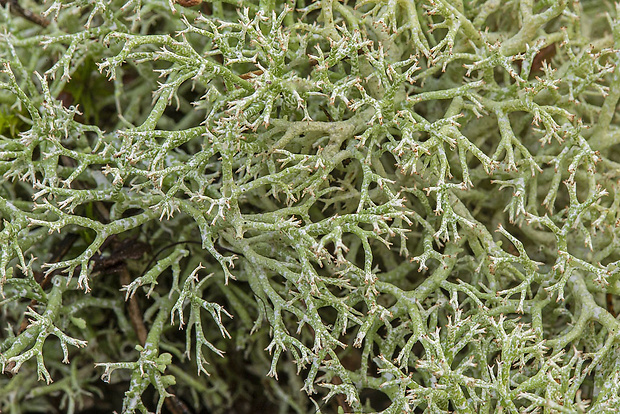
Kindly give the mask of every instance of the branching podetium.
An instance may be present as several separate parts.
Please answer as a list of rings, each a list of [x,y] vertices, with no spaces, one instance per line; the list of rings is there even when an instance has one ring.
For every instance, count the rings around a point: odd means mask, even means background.
[[[0,227],[0,412],[88,412],[149,413],[371,413],[620,412],[616,301],[620,288],[619,119],[619,7],[612,2],[424,0],[361,0],[50,1],[0,0]]]

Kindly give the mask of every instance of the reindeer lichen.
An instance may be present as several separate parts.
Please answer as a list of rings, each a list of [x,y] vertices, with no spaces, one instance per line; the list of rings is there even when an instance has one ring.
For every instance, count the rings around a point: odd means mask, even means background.
[[[205,0],[94,0],[3,0],[0,10],[0,175],[0,409],[1,413],[115,411],[126,413],[364,412],[415,413],[617,412],[620,408],[620,322],[616,316],[620,291],[620,121],[616,115],[620,92],[620,6],[609,1],[527,0]]]

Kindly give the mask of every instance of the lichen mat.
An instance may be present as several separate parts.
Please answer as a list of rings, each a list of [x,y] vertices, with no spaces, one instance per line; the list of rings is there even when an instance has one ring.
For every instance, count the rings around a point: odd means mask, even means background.
[[[5,413],[284,413],[530,413],[617,412],[620,408],[619,306],[620,122],[615,114],[620,96],[620,10],[612,2],[419,0],[315,1],[235,0],[175,3],[158,0],[6,1],[0,9],[0,219],[0,410]]]

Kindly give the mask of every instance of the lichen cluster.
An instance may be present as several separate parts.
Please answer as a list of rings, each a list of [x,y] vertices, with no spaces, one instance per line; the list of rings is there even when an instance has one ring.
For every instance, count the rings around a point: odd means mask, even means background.
[[[620,89],[620,7],[609,1],[527,0],[208,1],[191,8],[163,0],[49,0],[44,3],[8,0],[0,10],[0,218],[0,366],[0,411],[5,412],[81,412],[106,395],[124,413],[185,410],[214,412],[349,412],[420,413],[615,412],[620,409],[620,323],[614,314],[620,279],[620,121],[616,115]]]

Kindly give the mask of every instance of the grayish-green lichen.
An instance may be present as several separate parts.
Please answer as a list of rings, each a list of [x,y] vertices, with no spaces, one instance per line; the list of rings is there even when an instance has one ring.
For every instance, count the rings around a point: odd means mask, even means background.
[[[0,410],[7,413],[78,412],[120,397],[123,413],[160,411],[165,402],[214,413],[274,412],[593,413],[620,411],[620,323],[614,315],[620,288],[620,198],[620,122],[616,114],[620,92],[620,7],[609,1],[525,0],[291,0],[212,0],[188,9],[164,0],[46,0],[6,0],[0,10],[0,218],[0,366]]]

